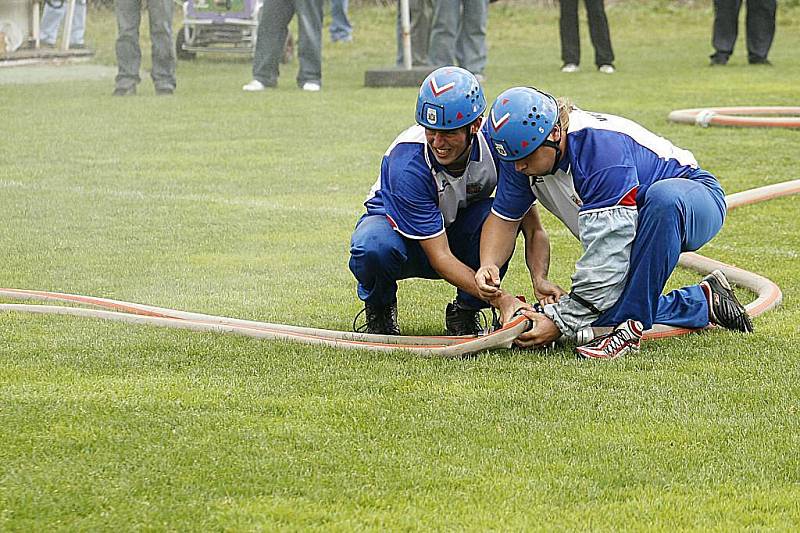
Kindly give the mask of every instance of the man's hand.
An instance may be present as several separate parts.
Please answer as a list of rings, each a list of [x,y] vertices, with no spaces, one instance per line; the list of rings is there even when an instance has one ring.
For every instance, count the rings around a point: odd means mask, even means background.
[[[536,298],[542,306],[555,303],[563,296],[569,294],[555,283],[553,283],[546,279],[541,279],[535,282],[534,292]]]
[[[518,299],[510,294],[503,291],[501,291],[498,295],[490,300],[490,304],[499,310],[501,315],[501,323],[505,324],[512,320],[516,312],[520,309],[532,310],[531,305]]]
[[[518,346],[522,348],[543,348],[558,339],[561,335],[560,331],[553,321],[544,314],[536,313],[530,310],[523,310],[522,312],[526,317],[530,319],[533,325],[532,329],[520,335],[514,342]]]
[[[489,265],[485,266],[481,266],[476,273],[475,276],[476,283],[482,299],[489,301],[499,296],[500,294],[500,275],[499,268],[495,265]]]

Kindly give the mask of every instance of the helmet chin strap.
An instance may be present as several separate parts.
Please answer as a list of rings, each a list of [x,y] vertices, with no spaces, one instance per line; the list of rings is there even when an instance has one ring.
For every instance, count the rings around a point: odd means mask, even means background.
[[[562,151],[560,147],[561,136],[558,141],[552,141],[549,139],[547,139],[540,145],[552,148],[555,150],[555,159],[552,167],[549,173],[551,175],[555,174],[558,168],[562,155]]]

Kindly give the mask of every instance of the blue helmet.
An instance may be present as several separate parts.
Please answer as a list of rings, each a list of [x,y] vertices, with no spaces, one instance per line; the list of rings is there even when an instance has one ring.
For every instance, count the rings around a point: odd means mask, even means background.
[[[416,109],[416,122],[426,128],[436,130],[451,130],[466,126],[475,121],[486,109],[486,100],[481,85],[473,74],[466,70],[455,66],[445,66],[434,71],[426,77],[420,88]]]
[[[555,98],[551,95],[529,87],[515,87],[502,92],[494,102],[490,115],[489,134],[501,160],[516,161],[524,158],[543,145],[557,122],[558,116],[558,105]]]

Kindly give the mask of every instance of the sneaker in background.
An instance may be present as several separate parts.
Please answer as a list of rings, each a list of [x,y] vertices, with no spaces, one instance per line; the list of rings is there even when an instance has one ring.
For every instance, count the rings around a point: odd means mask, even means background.
[[[246,92],[256,92],[263,91],[267,88],[263,83],[257,80],[253,80],[243,86],[242,90]]]
[[[319,83],[315,82],[305,82],[302,87],[303,92],[304,91],[311,92],[318,92],[321,90],[321,86]]]
[[[561,72],[566,73],[574,73],[579,71],[580,70],[578,65],[573,63],[567,63],[562,66],[561,71]]]
[[[615,73],[616,70],[614,66],[610,64],[603,64],[598,67],[599,72],[602,73],[607,74],[611,74]]]

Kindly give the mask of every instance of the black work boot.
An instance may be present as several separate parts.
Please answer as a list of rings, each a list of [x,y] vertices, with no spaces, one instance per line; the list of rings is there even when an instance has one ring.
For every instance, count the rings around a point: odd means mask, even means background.
[[[400,335],[400,329],[398,323],[398,311],[397,302],[384,306],[366,303],[364,309],[355,316],[353,327],[354,331],[359,332],[364,332],[372,334],[393,335]],[[356,322],[363,313],[366,317],[366,323],[356,327]]]
[[[470,309],[464,307],[456,300],[447,305],[445,313],[445,322],[447,334],[453,336],[476,335],[482,333],[480,318],[482,316],[480,310]]]
[[[747,311],[737,299],[727,279],[722,271],[716,270],[701,280],[700,285],[704,292],[709,303],[709,317],[711,322],[724,328],[748,333],[753,331],[753,326]]]

